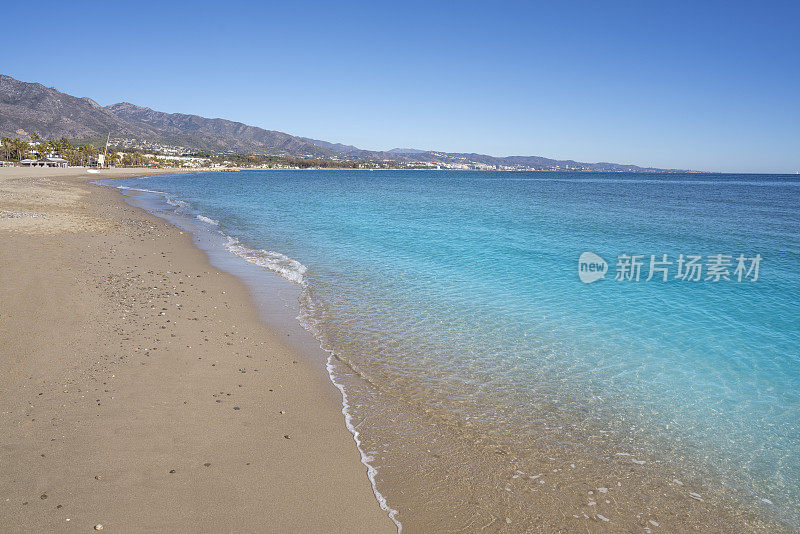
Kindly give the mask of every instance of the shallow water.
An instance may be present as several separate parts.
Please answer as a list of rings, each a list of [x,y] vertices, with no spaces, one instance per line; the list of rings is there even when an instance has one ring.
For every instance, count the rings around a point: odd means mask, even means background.
[[[724,528],[709,507],[725,510],[735,530],[766,516],[792,530],[800,527],[800,274],[800,180],[795,176],[520,173],[417,171],[250,171],[166,176],[117,181],[113,185],[166,193],[174,208],[225,237],[228,251],[290,280],[300,288],[300,321],[334,355],[332,370],[348,394],[353,422],[378,473],[377,484],[408,530],[554,528],[583,521],[652,528],[650,518]],[[727,282],[674,280],[679,254],[714,255],[732,255]],[[578,279],[578,257],[589,250],[609,263],[607,279],[585,285]],[[643,255],[641,281],[614,281],[619,255]],[[758,281],[735,281],[736,257],[762,257]],[[658,275],[646,283],[650,255],[672,261],[667,283]],[[615,499],[597,498],[616,491]]]

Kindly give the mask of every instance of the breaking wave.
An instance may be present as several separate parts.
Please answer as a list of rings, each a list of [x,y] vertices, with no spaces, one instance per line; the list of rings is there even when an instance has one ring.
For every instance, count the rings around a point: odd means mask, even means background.
[[[260,249],[253,249],[242,245],[239,240],[226,235],[226,241],[225,245],[226,249],[235,255],[249,262],[260,266],[274,272],[289,281],[297,284],[305,288],[307,284],[304,276],[307,270],[305,265],[282,254],[277,252]]]
[[[205,216],[203,215],[199,214],[195,217],[202,222],[206,223],[213,226],[219,226],[219,221],[216,220]]]

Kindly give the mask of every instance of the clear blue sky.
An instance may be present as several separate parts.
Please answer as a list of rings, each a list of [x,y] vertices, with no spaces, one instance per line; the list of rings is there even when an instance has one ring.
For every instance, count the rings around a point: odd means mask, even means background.
[[[105,106],[122,100],[164,111],[226,118],[280,131],[374,149],[407,147],[508,155],[535,155],[592,162],[606,161],[703,170],[793,173],[800,170],[800,3],[796,2],[446,2],[278,2],[274,3],[198,2],[67,2],[7,3],[2,10],[0,41],[4,49],[0,72],[27,81],[37,81],[78,96],[89,96]]]

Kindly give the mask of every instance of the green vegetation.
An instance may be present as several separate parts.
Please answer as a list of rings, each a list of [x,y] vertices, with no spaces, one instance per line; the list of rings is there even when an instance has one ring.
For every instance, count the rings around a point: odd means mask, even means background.
[[[136,152],[125,153],[121,154],[120,165],[126,167],[140,167],[147,166],[152,164],[151,160],[145,157],[141,152],[135,151]],[[109,149],[109,153],[111,152]]]
[[[242,167],[312,169],[382,169],[399,168],[396,162],[344,160],[334,160],[288,156],[197,153],[190,156],[203,160],[205,165],[216,167]],[[57,156],[67,160],[70,166],[96,166],[102,150],[86,140],[75,141],[82,144],[78,147],[65,137],[58,140],[43,140],[35,131],[31,136],[32,142],[4,137],[0,141],[0,157],[7,162],[19,162],[28,158],[43,158],[51,156]],[[105,162],[105,166],[142,167],[199,167],[198,159],[192,161],[173,159],[156,150],[146,156],[140,150],[118,152],[109,147]]]
[[[30,157],[43,158],[53,155],[66,159],[71,166],[92,166],[97,164],[99,151],[94,145],[86,145],[78,147],[72,145],[69,140],[63,137],[59,140],[39,140],[39,136],[35,132],[31,137],[38,142],[32,143],[23,140],[4,137],[0,141],[0,153],[7,162],[19,162]],[[119,156],[116,152],[109,150],[106,162],[112,165],[119,161]]]
[[[31,151],[30,143],[26,141],[18,139],[12,139],[8,137],[3,137],[0,141],[0,151],[6,161],[20,161],[28,157]]]

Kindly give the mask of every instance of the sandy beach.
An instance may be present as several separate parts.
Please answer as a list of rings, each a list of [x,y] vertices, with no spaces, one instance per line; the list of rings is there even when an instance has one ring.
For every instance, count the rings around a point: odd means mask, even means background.
[[[127,205],[116,190],[92,184],[91,180],[158,173],[150,169],[119,169],[88,175],[84,169],[34,169],[0,168],[0,463],[0,524],[4,532],[89,531],[99,526],[115,532],[394,532],[394,525],[378,505],[352,437],[344,425],[339,393],[315,365],[262,324],[242,282],[212,267],[188,235],[141,210]]]

